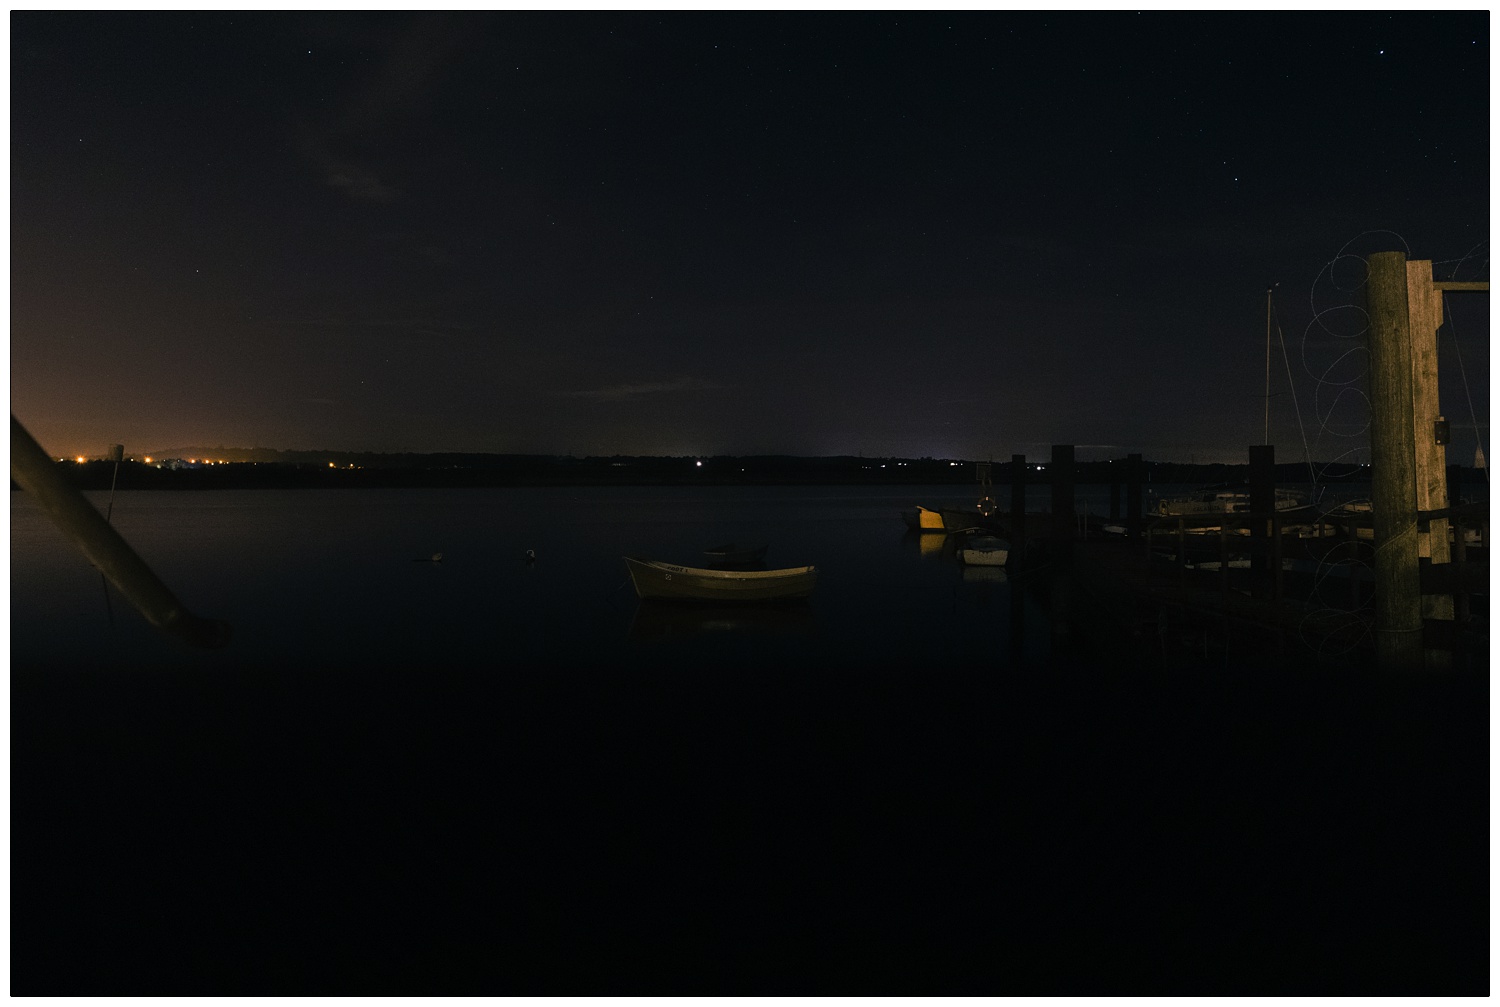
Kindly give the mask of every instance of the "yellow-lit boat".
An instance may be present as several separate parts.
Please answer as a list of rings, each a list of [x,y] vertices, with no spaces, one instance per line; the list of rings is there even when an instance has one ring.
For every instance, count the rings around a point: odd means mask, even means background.
[[[915,509],[902,512],[903,520],[910,529],[920,532],[942,532],[946,530],[943,517],[940,511],[929,509],[918,505]]]

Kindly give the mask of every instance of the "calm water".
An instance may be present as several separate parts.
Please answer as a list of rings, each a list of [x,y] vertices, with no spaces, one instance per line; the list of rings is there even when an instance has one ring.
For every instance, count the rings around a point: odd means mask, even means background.
[[[680,662],[751,668],[767,663],[919,663],[931,666],[1046,657],[1045,618],[1033,602],[1016,619],[1003,573],[994,581],[967,580],[951,549],[907,534],[898,512],[914,504],[972,506],[974,493],[963,487],[891,491],[816,487],[683,490],[658,488],[186,493],[119,493],[113,522],[191,610],[231,622],[235,641],[225,652],[195,653],[155,634],[101,583],[26,497],[12,494],[13,659],[15,664],[183,666],[203,670],[291,665],[306,668],[436,665],[509,673],[537,665],[625,669]],[[768,566],[817,565],[821,580],[806,610],[726,620],[722,614],[667,614],[639,608],[620,557],[627,554],[704,566],[703,550],[726,541],[769,543]],[[1010,647],[1012,626],[1028,637],[1024,648]]]
[[[193,611],[232,622],[235,640],[224,652],[192,652],[146,627],[18,493],[12,493],[12,949],[13,993],[968,994],[1483,992],[1486,988],[1486,686],[1466,681],[1407,683],[1262,666],[1182,672],[1051,654],[1046,594],[1020,577],[972,581],[953,557],[904,533],[901,508],[972,504],[971,490],[814,488],[118,493],[114,523]],[[741,617],[642,613],[626,581],[622,553],[695,563],[703,549],[728,540],[769,542],[771,565],[817,564],[821,582],[806,608]]]

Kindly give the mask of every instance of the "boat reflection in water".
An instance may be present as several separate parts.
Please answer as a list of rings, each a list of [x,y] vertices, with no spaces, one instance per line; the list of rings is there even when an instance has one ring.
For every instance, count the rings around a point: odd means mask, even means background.
[[[987,566],[965,565],[962,569],[962,580],[966,583],[975,583],[998,584],[1005,583],[1008,579],[1006,570],[1000,566]]]
[[[646,600],[639,603],[627,637],[633,641],[659,640],[706,636],[722,636],[743,634],[810,635],[817,629],[813,610],[806,605],[769,604],[764,605],[712,606]]]
[[[940,556],[945,552],[945,547],[949,547],[946,551],[951,551],[948,536],[924,534],[918,536],[918,546],[922,556]]]

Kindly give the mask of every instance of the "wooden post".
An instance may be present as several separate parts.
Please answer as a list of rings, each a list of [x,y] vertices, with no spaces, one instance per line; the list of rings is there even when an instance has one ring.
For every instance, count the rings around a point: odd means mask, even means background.
[[[1412,360],[1412,385],[1416,507],[1419,512],[1445,510],[1448,506],[1446,459],[1446,445],[1439,442],[1436,426],[1441,414],[1438,387],[1438,359],[1437,332],[1442,323],[1442,294],[1433,287],[1431,260],[1415,260],[1406,262],[1407,297]],[[1450,521],[1446,518],[1431,519],[1425,528],[1418,523],[1418,557],[1429,559],[1434,566],[1450,563]],[[1448,593],[1421,596],[1421,613],[1424,618],[1451,622],[1454,618],[1454,598]],[[1452,662],[1446,650],[1427,650],[1427,667],[1436,670],[1448,667]]]
[[[1128,454],[1127,459],[1127,493],[1126,508],[1127,530],[1130,537],[1137,537],[1141,535],[1142,483],[1144,465],[1141,454]]]
[[[57,467],[12,414],[11,431],[11,479],[33,496],[44,512],[69,540],[153,625],[193,645],[209,648],[224,647],[232,634],[227,623],[199,617],[189,612],[104,517],[59,473]]]
[[[1187,570],[1185,517],[1177,516],[1177,563],[1179,571],[1179,587],[1186,588],[1187,582]]]
[[[1219,579],[1220,591],[1220,602],[1221,610],[1228,615],[1229,561],[1227,527],[1227,523],[1221,523],[1219,530],[1219,547],[1220,575]]]
[[[1454,607],[1455,631],[1462,630],[1470,619],[1470,602],[1464,579],[1466,571],[1467,547],[1465,536],[1467,530],[1464,524],[1458,523],[1453,550],[1453,561],[1456,566],[1455,573],[1455,581],[1458,586],[1454,599]]]
[[[1381,252],[1369,256],[1366,292],[1370,364],[1369,381],[1373,520],[1374,524],[1375,634],[1378,661],[1384,669],[1407,671],[1422,668],[1422,615],[1419,583],[1412,358],[1406,263],[1404,252]]]
[[[1051,449],[1051,460],[1048,467],[1052,486],[1051,545],[1059,556],[1071,555],[1076,516],[1074,497],[1074,473],[1075,445],[1053,445]]]
[[[1027,478],[1025,454],[1012,454],[1011,511],[1012,535],[1015,540],[1012,544],[1013,549],[1020,550],[1024,549],[1026,536],[1026,486]]]
[[[1021,667],[1025,658],[1025,621],[1024,600],[1027,580],[1012,577],[1007,584],[1009,591],[1009,637],[1013,667]],[[1014,549],[1017,543],[1012,543]]]
[[[1274,513],[1271,520],[1271,569],[1272,599],[1277,602],[1281,602],[1284,597],[1284,542],[1283,538],[1284,530],[1280,516]]]

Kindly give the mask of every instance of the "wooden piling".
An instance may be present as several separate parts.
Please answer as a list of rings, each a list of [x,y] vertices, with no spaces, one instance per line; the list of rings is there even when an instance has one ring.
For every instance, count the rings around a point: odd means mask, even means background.
[[[1140,537],[1142,524],[1142,481],[1145,468],[1141,453],[1127,455],[1127,491],[1126,510],[1127,530],[1130,537],[1135,538]]]
[[[1367,299],[1371,422],[1372,495],[1374,530],[1375,632],[1378,662],[1388,670],[1412,671],[1422,668],[1422,618],[1418,560],[1417,503],[1412,387],[1413,373],[1405,253],[1381,251],[1368,257]]]
[[[1026,458],[1025,454],[1013,454],[1011,465],[1012,472],[1011,489],[1011,530],[1014,540],[1012,547],[1018,550],[1024,549],[1026,537],[1026,485],[1027,481]]]
[[[1220,606],[1226,613],[1228,609],[1229,583],[1229,561],[1227,522],[1220,524],[1218,533]]]
[[[1052,445],[1050,462],[1048,468],[1051,478],[1051,515],[1050,544],[1059,556],[1071,555],[1076,517],[1074,493],[1075,489],[1075,445]]]
[[[1270,560],[1271,574],[1270,578],[1272,599],[1277,602],[1284,600],[1284,526],[1279,515],[1273,514],[1271,521],[1271,556]]]
[[[1465,580],[1465,568],[1467,561],[1467,545],[1465,537],[1466,527],[1459,523],[1453,546],[1452,560],[1456,565],[1456,573],[1455,582],[1460,586],[1453,597],[1455,622],[1458,629],[1463,629],[1470,620],[1470,606],[1469,595],[1464,588]]]
[[[1014,667],[1021,667],[1025,657],[1025,608],[1024,603],[1027,581],[1017,578],[1009,581],[1009,640]]]
[[[1437,332],[1442,323],[1442,294],[1433,287],[1431,260],[1415,260],[1406,262],[1409,332],[1410,332],[1416,508],[1418,512],[1445,511],[1449,505],[1446,464],[1446,435],[1439,437],[1437,427],[1442,414],[1439,400]],[[1445,517],[1418,524],[1418,558],[1442,567],[1451,562],[1449,520]],[[1453,596],[1448,594],[1426,594],[1421,597],[1422,618],[1451,623],[1455,613]],[[1428,648],[1425,659],[1429,669],[1438,670],[1451,666],[1447,649]]]
[[[1182,590],[1186,590],[1188,584],[1187,575],[1188,568],[1187,553],[1186,522],[1184,517],[1178,516],[1176,523],[1176,532],[1177,554],[1176,561],[1178,570],[1179,586]]]

